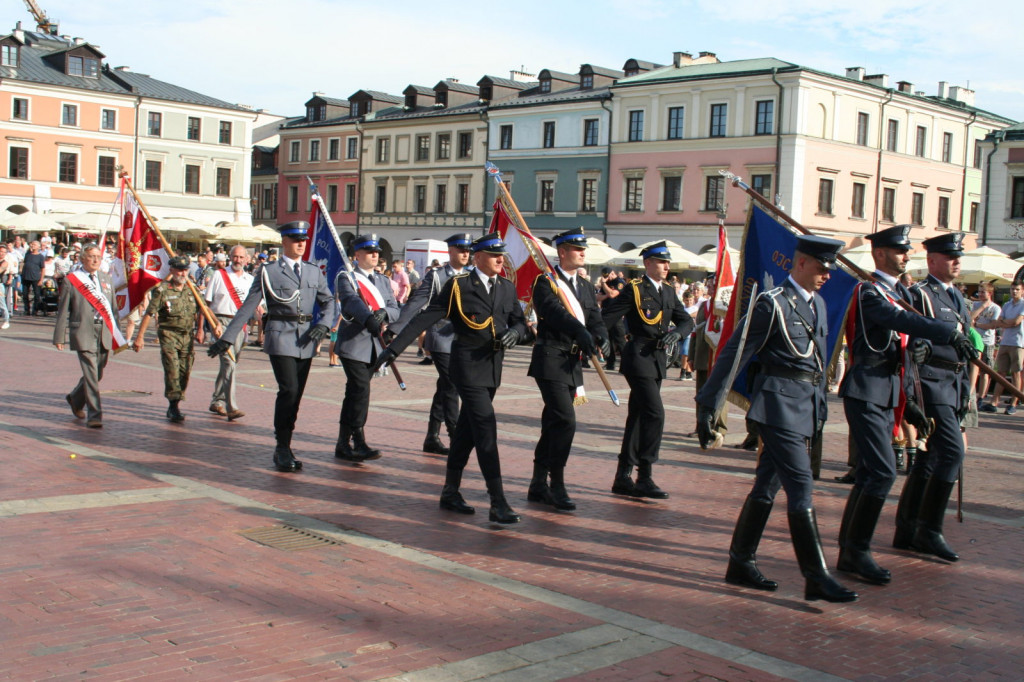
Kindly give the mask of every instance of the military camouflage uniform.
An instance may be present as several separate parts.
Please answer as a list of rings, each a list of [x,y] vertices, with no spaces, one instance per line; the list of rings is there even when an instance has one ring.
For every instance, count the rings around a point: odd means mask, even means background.
[[[179,290],[171,287],[169,282],[163,282],[154,289],[146,314],[157,318],[159,324],[157,333],[160,344],[165,383],[165,397],[170,401],[177,401],[183,399],[194,360],[193,337],[197,308],[197,304],[194,296],[187,286]]]

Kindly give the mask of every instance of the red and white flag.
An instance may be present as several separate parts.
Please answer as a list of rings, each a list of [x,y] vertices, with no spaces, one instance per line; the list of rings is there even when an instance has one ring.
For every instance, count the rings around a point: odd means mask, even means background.
[[[520,229],[511,218],[506,208],[499,199],[495,201],[490,231],[498,233],[506,245],[505,265],[502,274],[516,285],[517,298],[527,304],[532,298],[532,287],[537,277],[545,272],[545,263],[548,271],[552,270],[537,241],[529,230]],[[538,263],[538,258],[544,260]]]
[[[716,264],[715,287],[715,294],[707,302],[705,335],[710,345],[717,351],[722,348],[732,333],[734,325],[734,317],[729,314],[733,292],[735,285],[735,270],[731,263],[731,256],[729,252],[727,234],[724,224],[720,223]]]
[[[131,192],[124,192],[122,196],[122,221],[119,235],[117,255],[112,265],[110,274],[115,283],[115,299],[122,317],[141,304],[147,292],[166,278],[169,273],[169,255],[158,238],[155,229],[147,219]]]

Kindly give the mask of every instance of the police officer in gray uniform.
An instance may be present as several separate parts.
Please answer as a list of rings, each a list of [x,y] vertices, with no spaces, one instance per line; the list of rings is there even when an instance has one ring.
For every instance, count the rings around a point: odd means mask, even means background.
[[[365,441],[364,428],[368,413],[372,372],[371,367],[383,348],[381,337],[385,324],[397,320],[400,313],[389,279],[375,270],[381,251],[377,234],[356,236],[352,243],[355,265],[352,273],[343,268],[337,275],[335,289],[341,316],[334,353],[341,358],[347,381],[339,419],[339,434],[335,449],[336,458],[356,463],[379,458],[380,451],[369,447]]]
[[[449,376],[449,368],[451,348],[455,334],[452,321],[443,319],[426,330],[423,348],[429,352],[438,374],[435,391],[431,403],[427,432],[423,445],[423,452],[447,456],[449,450],[440,439],[440,426],[444,424],[450,439],[453,435],[459,412],[459,401],[458,392]],[[429,270],[406,303],[397,322],[390,326],[390,331],[397,335],[413,317],[435,300],[448,280],[464,271],[469,262],[473,237],[465,232],[450,236],[444,241],[448,244],[449,262],[442,267]]]
[[[857,287],[849,315],[847,342],[850,350],[850,362],[839,391],[858,457],[854,475],[855,481],[846,505],[840,530],[838,570],[854,574],[872,584],[887,584],[891,579],[891,572],[877,565],[870,551],[871,540],[887,495],[896,477],[896,460],[892,440],[901,390],[900,382],[901,370],[908,368],[907,379],[916,369],[908,363],[923,361],[925,355],[904,352],[906,334],[943,344],[957,333],[952,324],[934,320],[902,309],[896,301],[909,301],[909,292],[898,278],[905,272],[909,258],[911,225],[899,225],[869,235],[875,267],[873,284],[865,283]],[[908,395],[904,417],[918,428],[927,428],[927,421],[918,401],[921,397]]]
[[[924,338],[914,338],[911,345],[929,348],[928,359],[919,367],[925,413],[936,425],[928,440],[928,450],[917,457],[904,485],[897,510],[896,527],[893,546],[900,549],[910,549],[956,562],[960,557],[948,545],[942,533],[945,513],[951,491],[966,453],[959,423],[967,411],[970,398],[969,361],[980,354],[966,338],[971,325],[969,309],[953,282],[960,275],[963,232],[952,232],[923,241],[927,253],[928,277],[911,288],[911,304],[925,315],[955,326],[957,332],[944,343],[933,343]]]
[[[823,553],[812,500],[813,482],[810,460],[810,441],[827,418],[826,363],[827,313],[825,304],[818,292],[828,279],[843,241],[803,235],[798,238],[790,275],[782,285],[759,295],[752,311],[745,345],[740,347],[741,334],[733,333],[718,358],[705,386],[696,396],[698,434],[702,448],[711,444],[715,407],[731,387],[726,382],[735,361],[741,369],[757,354],[760,367],[753,380],[751,403],[747,418],[757,423],[763,448],[757,464],[755,481],[741,511],[732,539],[726,582],[766,590],[777,590],[777,583],[764,577],[755,565],[755,553],[781,483],[786,492],[790,532],[800,568],[805,578],[805,599],[838,602],[856,601],[858,595],[839,584],[829,573]]]
[[[282,236],[282,257],[259,268],[254,274],[254,281],[242,306],[220,338],[211,345],[207,353],[212,357],[225,353],[264,298],[267,311],[263,352],[268,354],[279,387],[275,405],[274,425],[276,442],[273,459],[275,468],[282,472],[295,472],[302,468],[302,463],[295,458],[290,446],[297,414],[317,343],[330,334],[330,327],[322,321],[334,319],[334,300],[322,272],[315,264],[302,261],[307,245],[309,225],[306,221],[292,221],[277,228]],[[313,320],[313,309],[319,303],[319,319]]]

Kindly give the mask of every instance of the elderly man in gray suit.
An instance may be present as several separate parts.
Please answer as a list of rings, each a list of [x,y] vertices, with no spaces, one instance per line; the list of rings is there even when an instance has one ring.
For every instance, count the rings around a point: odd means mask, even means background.
[[[110,351],[126,343],[118,327],[118,314],[112,281],[109,275],[100,271],[103,255],[101,249],[96,244],[89,244],[82,250],[81,269],[69,274],[61,292],[53,338],[57,350],[63,350],[66,337],[70,331],[70,347],[77,352],[82,370],[82,378],[66,398],[75,417],[85,420],[89,428],[102,428],[102,412],[99,393],[99,385]]]
[[[334,318],[333,298],[323,274],[316,264],[302,261],[307,245],[309,225],[306,221],[293,221],[277,228],[282,236],[282,258],[263,266],[254,273],[254,280],[243,304],[219,339],[211,345],[208,354],[212,357],[225,353],[265,298],[267,311],[263,352],[268,354],[279,387],[275,405],[274,425],[276,442],[273,458],[275,468],[284,473],[295,472],[302,468],[301,461],[296,460],[290,446],[299,407],[317,343],[330,334],[329,326],[323,322]],[[314,304],[319,304],[319,316],[314,318]]]

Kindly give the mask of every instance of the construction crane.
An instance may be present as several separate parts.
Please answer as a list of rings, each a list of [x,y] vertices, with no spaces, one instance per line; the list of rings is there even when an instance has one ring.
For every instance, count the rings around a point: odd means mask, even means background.
[[[25,4],[37,22],[37,31],[51,35],[58,35],[58,25],[56,21],[51,22],[45,13],[34,0],[24,0]]]

